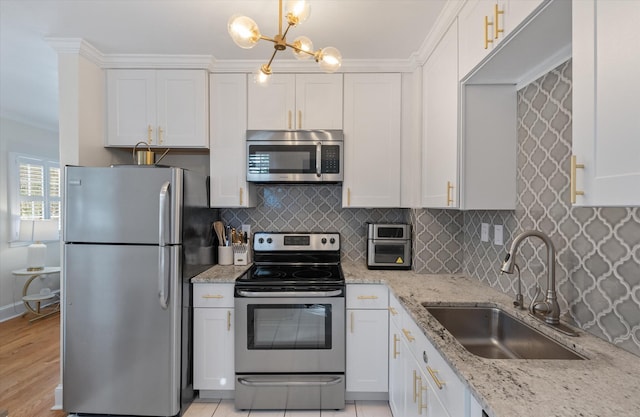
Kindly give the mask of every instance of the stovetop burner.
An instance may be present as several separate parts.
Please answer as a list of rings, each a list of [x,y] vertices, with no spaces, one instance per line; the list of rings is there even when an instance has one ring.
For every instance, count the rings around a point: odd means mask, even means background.
[[[262,286],[273,285],[308,285],[329,284],[344,283],[344,278],[340,265],[306,266],[272,265],[254,265],[243,275],[236,280],[237,283]]]

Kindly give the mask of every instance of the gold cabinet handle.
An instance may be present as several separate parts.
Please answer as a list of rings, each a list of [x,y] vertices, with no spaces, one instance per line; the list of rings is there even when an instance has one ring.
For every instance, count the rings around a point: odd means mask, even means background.
[[[418,414],[422,415],[422,410],[428,408],[427,400],[423,400],[423,392],[427,391],[428,387],[424,386],[423,386],[421,377],[420,376],[417,382],[418,388],[417,390],[418,394],[417,399],[418,397]]]
[[[149,145],[152,144],[152,130],[153,132],[151,125],[148,125],[147,134],[148,132],[148,137],[147,142]]]
[[[354,331],[354,312],[351,312],[350,315],[350,331],[353,335]]]
[[[356,298],[359,300],[373,300],[378,299],[378,296],[374,295],[361,295]]]
[[[351,191],[349,187],[347,190],[347,207],[350,207],[351,205]]]
[[[584,164],[577,164],[577,158],[574,154],[571,157],[570,186],[571,202],[573,204],[577,203],[576,202],[576,195],[584,195],[584,191],[577,190],[576,181],[576,172],[578,168],[584,169]]]
[[[163,130],[159,125],[158,130],[158,136],[159,144],[163,144]]]
[[[413,402],[416,403],[418,396],[419,395],[417,389],[418,384],[417,383],[420,378],[421,381],[421,378],[418,374],[416,370],[413,370]]]
[[[239,205],[242,206],[243,204],[243,187],[240,187],[239,192]]]
[[[399,352],[397,348],[397,344],[399,341],[400,340],[396,334],[394,332],[393,339],[393,359],[396,359],[400,352]]]
[[[403,328],[402,331],[404,334],[406,338],[409,342],[412,342],[416,339],[410,334],[412,333],[408,330]]]
[[[504,33],[504,28],[500,28],[499,25],[499,15],[504,15],[504,10],[499,10],[499,5],[496,3],[494,6],[494,22],[495,26],[494,31],[494,39],[498,39],[500,33]]]
[[[291,130],[292,128],[292,112],[290,109],[288,112],[288,129]]]
[[[224,298],[224,296],[219,294],[213,294],[215,295],[208,294],[206,294],[202,296],[202,298],[207,299],[220,299]]]
[[[449,180],[447,183],[447,207],[451,206],[453,203],[453,194],[452,190],[455,188]]]
[[[426,368],[428,372],[432,378],[437,387],[437,388],[441,390],[445,384],[446,383],[442,381],[437,377],[437,373],[438,371],[433,370],[431,367],[427,366]]]
[[[489,22],[489,20],[488,16],[484,16],[484,38],[485,36],[484,43],[484,49],[488,49],[489,43],[493,43],[493,39],[490,39],[489,34],[489,26],[493,26],[493,22]]]
[[[396,309],[392,307],[388,307],[388,309],[391,315],[395,316],[399,314],[398,313]]]
[[[300,109],[298,112],[298,129],[302,129],[302,112]]]
[[[227,311],[227,331],[230,331],[231,329],[231,310]]]

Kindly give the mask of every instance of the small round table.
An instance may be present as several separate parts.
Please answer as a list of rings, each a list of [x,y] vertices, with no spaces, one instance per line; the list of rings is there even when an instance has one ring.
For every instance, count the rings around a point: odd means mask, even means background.
[[[29,287],[34,280],[39,277],[42,278],[47,275],[61,272],[61,267],[45,267],[40,270],[29,270],[25,268],[12,271],[12,274],[16,276],[31,276],[25,283],[23,287],[22,299],[26,309],[37,316],[29,321],[33,321],[46,317],[59,311],[60,305],[58,303],[54,310],[46,313],[41,313],[41,302],[47,300],[53,299],[57,294],[50,292],[48,293],[28,294]],[[37,305],[35,309],[31,306],[30,302],[34,302]]]

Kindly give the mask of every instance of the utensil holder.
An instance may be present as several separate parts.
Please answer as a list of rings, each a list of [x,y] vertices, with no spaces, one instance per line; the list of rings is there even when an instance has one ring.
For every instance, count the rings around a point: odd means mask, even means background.
[[[233,249],[233,261],[234,265],[248,265],[250,256],[249,245],[245,243],[234,243],[232,247]]]
[[[234,254],[233,247],[229,246],[218,246],[218,264],[221,265],[233,265],[234,263]]]

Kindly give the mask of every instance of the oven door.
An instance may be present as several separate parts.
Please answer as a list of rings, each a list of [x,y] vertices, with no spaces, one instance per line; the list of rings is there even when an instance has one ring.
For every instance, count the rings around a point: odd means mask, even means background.
[[[235,369],[237,374],[248,373],[343,373],[345,369],[345,305],[343,288],[324,295],[324,291],[306,292],[268,292],[264,293],[254,290],[245,291],[236,289],[235,308],[235,350]],[[338,293],[342,295],[330,296]]]
[[[322,142],[298,141],[247,141],[247,181],[254,182],[339,182],[343,180],[342,167],[342,147],[340,143],[323,144]]]

